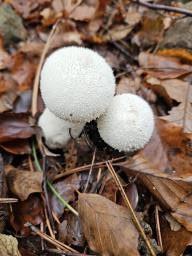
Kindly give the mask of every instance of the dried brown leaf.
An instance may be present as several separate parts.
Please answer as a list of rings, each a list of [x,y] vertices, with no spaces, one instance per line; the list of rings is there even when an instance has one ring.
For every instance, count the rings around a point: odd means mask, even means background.
[[[189,73],[192,72],[192,68],[190,65],[182,64],[180,63],[178,59],[169,57],[160,56],[152,54],[142,52],[139,56],[139,63],[142,68],[144,72],[154,77],[161,79],[171,79],[176,78]]]
[[[173,123],[178,125],[178,126],[182,127],[184,132],[188,133],[192,133],[192,106],[190,102],[185,102],[187,103],[182,103],[178,105],[180,106],[174,107],[169,111],[169,115],[161,117],[164,120],[166,120]]]
[[[0,234],[0,255],[5,256],[21,256],[21,255],[18,249],[18,242],[16,238],[10,235]]]
[[[167,256],[178,256],[183,255],[184,251],[187,246],[192,244],[192,233],[188,231],[183,227],[179,227],[181,228],[177,231],[173,231],[171,230],[169,225],[168,224],[165,220],[161,221],[161,231],[163,243],[164,252],[165,251]]]
[[[34,128],[28,123],[28,116],[25,114],[8,113],[6,112],[7,113],[2,113],[0,116],[0,143],[2,143],[12,141],[18,139],[25,139],[31,137],[35,132]]]
[[[31,194],[26,201],[22,201],[12,205],[13,212],[11,213],[10,220],[11,224],[15,230],[16,232],[20,232],[23,235],[29,235],[31,231],[29,227],[25,226],[25,223],[29,222],[33,224],[34,225],[39,225],[42,221],[43,223],[44,216],[43,211],[44,213],[42,200],[40,198],[37,194]]]
[[[30,194],[38,192],[42,192],[42,186],[43,174],[40,172],[33,172],[20,170],[13,168],[11,168],[11,169],[7,171],[6,177],[8,185],[9,190],[15,195],[22,201],[26,200]]]
[[[157,128],[154,133],[150,141],[145,147],[145,148],[123,163],[120,164],[122,167],[131,169],[132,170],[152,175],[157,177],[168,178],[174,180],[179,180],[188,182],[192,181],[191,169],[192,161],[191,154],[190,141],[187,136],[182,130],[181,128],[169,122],[163,120],[157,119]]]
[[[118,205],[107,199],[106,198],[96,194],[79,194],[79,203],[78,207],[79,209],[80,218],[83,228],[85,236],[91,249],[105,256],[113,255],[120,256],[134,256],[139,255],[137,248],[138,242],[138,233],[135,227],[132,222],[128,209],[124,207]]]

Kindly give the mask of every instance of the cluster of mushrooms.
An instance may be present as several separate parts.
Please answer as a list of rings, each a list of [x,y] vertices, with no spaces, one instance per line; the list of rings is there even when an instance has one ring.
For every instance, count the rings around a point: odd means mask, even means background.
[[[128,94],[115,95],[115,78],[112,70],[103,57],[94,51],[87,48],[73,46],[69,46],[57,50],[50,55],[46,60],[42,69],[40,83],[41,94],[46,107],[39,119],[38,125],[41,127],[47,146],[52,149],[60,148],[64,148],[71,138],[77,138],[81,133],[86,123],[96,119],[99,133],[102,139],[110,146],[119,151],[130,152],[143,148],[145,144],[149,141],[152,135],[154,127],[154,117],[151,108],[147,102],[137,95],[126,93]]]

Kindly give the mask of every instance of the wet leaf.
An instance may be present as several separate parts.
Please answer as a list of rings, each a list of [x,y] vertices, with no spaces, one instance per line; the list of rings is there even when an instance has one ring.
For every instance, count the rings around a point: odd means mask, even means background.
[[[18,139],[23,139],[30,138],[35,132],[34,128],[28,123],[28,116],[24,114],[8,113],[4,113],[0,115],[0,143],[2,143],[12,141]]]
[[[75,190],[78,190],[80,186],[80,177],[75,174],[66,178],[62,181],[60,181],[56,183],[54,183],[54,186],[57,191],[67,202],[72,201],[75,199],[75,193],[74,195]],[[51,198],[51,206],[53,211],[59,216],[61,216],[63,213],[64,209],[63,205],[59,202],[57,198],[52,194],[50,198]]]
[[[19,140],[15,139],[17,140],[1,143],[0,147],[4,149],[6,151],[12,154],[16,155],[20,155],[27,154],[31,153],[31,148],[29,144],[29,141],[26,139],[17,139]]]
[[[18,243],[17,239],[10,235],[8,235],[0,234],[0,254],[3,256],[21,256],[21,255],[18,249]]]
[[[132,221],[128,211],[125,207],[120,206],[105,198],[99,195],[95,194],[79,194],[79,210],[80,218],[83,228],[85,236],[91,249],[105,256],[109,255],[134,256],[139,255],[137,250],[138,240],[138,234]]]
[[[11,168],[11,169],[7,171],[6,176],[7,181],[9,190],[15,195],[22,201],[26,200],[30,194],[38,192],[42,192],[42,185],[43,175],[41,172],[35,171],[37,172],[28,171],[24,171],[13,168]],[[21,185],[22,183],[22,187]]]
[[[139,54],[139,63],[142,68],[144,72],[154,77],[161,79],[169,79],[167,78],[173,79],[192,72],[192,68],[190,65],[182,64],[180,63],[178,59],[169,57],[160,56],[142,52],[142,53]]]

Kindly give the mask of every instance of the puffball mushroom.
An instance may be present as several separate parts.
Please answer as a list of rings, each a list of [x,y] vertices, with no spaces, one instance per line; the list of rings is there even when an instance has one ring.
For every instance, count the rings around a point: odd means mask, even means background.
[[[48,57],[42,69],[41,74],[40,85],[42,96],[47,108],[59,118],[75,122],[88,122],[98,117],[106,111],[115,93],[115,79],[111,68],[102,56],[92,50],[85,48],[73,46],[69,46],[57,50]]]
[[[108,109],[105,114],[98,119],[97,124],[98,130],[102,139],[109,145],[115,149],[119,151],[131,152],[142,148],[148,143],[152,135],[154,128],[154,118],[152,110],[148,103],[145,100],[138,96],[133,94],[122,94],[114,97]]]
[[[76,138],[79,136],[83,129],[84,125],[84,123],[72,123],[68,121],[63,120],[57,117],[47,108],[46,108],[42,114],[39,119],[38,124],[41,128],[42,129],[45,140],[48,147],[53,149],[60,148],[64,148],[70,139],[71,137]]]

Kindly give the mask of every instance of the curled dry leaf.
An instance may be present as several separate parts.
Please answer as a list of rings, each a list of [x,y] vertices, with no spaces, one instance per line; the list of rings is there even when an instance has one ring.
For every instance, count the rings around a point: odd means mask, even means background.
[[[42,172],[35,171],[37,172],[24,171],[13,168],[11,168],[11,169],[7,171],[6,176],[8,187],[11,192],[15,195],[22,201],[26,200],[30,194],[38,192],[42,192],[42,187],[41,187],[43,179],[43,175]]]
[[[177,58],[175,58],[160,56],[143,52],[139,54],[139,63],[144,72],[156,78],[163,79],[173,79],[192,72],[192,67],[189,65],[181,64]]]
[[[18,249],[18,243],[17,239],[10,235],[8,235],[0,234],[0,255],[5,256],[21,256],[21,255]]]
[[[138,242],[138,233],[132,221],[128,210],[124,207],[118,205],[107,199],[106,198],[96,194],[79,194],[79,202],[78,206],[80,218],[83,228],[85,236],[91,249],[105,256],[115,255],[118,256],[135,256],[139,255],[137,248]]]

